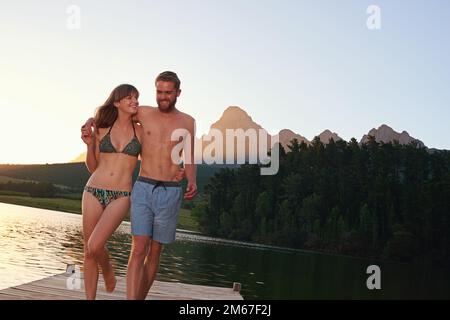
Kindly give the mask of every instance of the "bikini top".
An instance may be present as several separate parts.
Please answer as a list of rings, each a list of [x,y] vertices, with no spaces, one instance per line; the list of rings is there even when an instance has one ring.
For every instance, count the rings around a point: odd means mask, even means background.
[[[136,135],[134,124],[132,123],[133,126],[134,136],[131,141],[127,144],[121,152],[118,152],[113,145],[111,141],[111,130],[114,124],[113,122],[108,132],[101,140],[99,146],[99,151],[103,153],[123,153],[132,156],[138,157],[141,151],[141,145]]]

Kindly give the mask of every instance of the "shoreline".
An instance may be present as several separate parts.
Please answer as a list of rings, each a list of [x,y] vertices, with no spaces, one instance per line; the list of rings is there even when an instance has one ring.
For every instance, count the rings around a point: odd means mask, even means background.
[[[205,239],[211,240],[214,242],[226,244],[242,245],[252,247],[258,249],[263,249],[279,250],[304,253],[309,254],[322,254],[330,256],[339,256],[356,259],[371,260],[371,258],[347,255],[334,252],[321,251],[317,250],[293,248],[250,242],[229,239],[219,238],[203,234],[196,230],[187,229],[180,225],[176,230],[187,235],[199,236]],[[81,211],[74,211],[59,209],[55,206],[43,205],[35,200],[53,200],[55,203],[58,199],[82,203],[81,200],[76,200],[60,198],[36,198],[21,196],[8,196],[0,195],[0,203],[2,203],[42,209],[67,213],[81,215]],[[22,200],[30,200],[30,199],[35,201],[31,204],[27,204],[19,201]],[[130,223],[128,216],[123,222]],[[391,262],[389,261],[382,261],[375,259],[381,262]],[[10,199],[4,199],[8,197]]]
[[[10,204],[18,205],[28,207],[50,210],[55,211],[60,211],[68,213],[77,214],[81,215],[81,205],[78,210],[72,207],[75,203],[75,205],[82,202],[78,200],[60,198],[35,198],[28,196],[18,196],[4,195],[0,195],[0,202]],[[63,201],[67,203],[63,206]],[[61,201],[61,206],[57,204]]]
[[[3,203],[35,208],[81,215],[81,200],[62,198],[42,198],[26,196],[21,196],[1,195],[0,193],[0,202]],[[193,233],[199,233],[198,225],[194,219],[192,219],[190,210],[181,208],[178,228]],[[123,221],[130,222],[129,212]]]
[[[203,234],[198,230],[193,230],[179,224],[176,230],[189,235],[197,235],[205,238],[206,239],[214,239],[215,242],[226,243],[238,245],[243,245],[263,249],[284,250],[309,254],[323,254],[329,256],[336,256],[362,260],[380,263],[411,264],[421,264],[424,262],[407,262],[385,259],[377,257],[350,255],[330,250],[315,250],[310,248],[305,249],[285,247],[274,245],[250,242],[246,241],[241,241],[230,239],[219,238]],[[35,208],[81,215],[81,210],[70,210],[59,207],[56,203],[60,200],[78,203],[80,208],[81,200],[77,200],[60,198],[36,198],[20,196],[10,196],[0,195],[0,203],[4,203],[9,204]],[[31,200],[35,200],[31,203],[24,203],[23,200]],[[180,209],[186,213],[190,215],[190,211],[186,209]],[[129,215],[122,221],[129,223]],[[46,200],[56,202],[49,206],[49,202],[45,203]],[[36,200],[40,200],[44,202],[44,204],[38,202]],[[180,212],[180,221],[183,215]]]

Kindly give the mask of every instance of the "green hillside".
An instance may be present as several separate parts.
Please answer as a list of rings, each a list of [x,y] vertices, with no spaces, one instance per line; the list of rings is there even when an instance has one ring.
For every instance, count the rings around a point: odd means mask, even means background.
[[[65,163],[63,164],[27,165],[0,165],[0,176],[3,176],[4,182],[7,183],[7,177],[18,179],[46,182],[50,182],[57,185],[67,186],[81,191],[89,178],[89,174],[84,163]],[[204,190],[204,186],[209,182],[209,178],[213,176],[217,172],[225,166],[221,165],[197,165],[197,184],[200,193]],[[141,163],[139,162],[134,172],[134,179],[137,177]]]
[[[89,174],[84,163],[69,163],[65,164],[56,164],[34,165],[0,165],[0,175],[20,179],[46,182],[50,182],[54,184],[62,185],[78,189],[81,189],[89,178]]]
[[[30,180],[19,179],[5,176],[0,176],[0,184],[11,182],[12,183],[17,183],[30,182]]]

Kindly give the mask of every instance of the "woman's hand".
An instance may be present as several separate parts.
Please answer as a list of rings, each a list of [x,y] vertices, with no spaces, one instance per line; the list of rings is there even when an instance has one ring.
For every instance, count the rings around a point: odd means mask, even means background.
[[[176,175],[175,177],[176,181],[180,182],[181,181],[185,178],[185,169],[183,168],[179,168],[179,170]]]

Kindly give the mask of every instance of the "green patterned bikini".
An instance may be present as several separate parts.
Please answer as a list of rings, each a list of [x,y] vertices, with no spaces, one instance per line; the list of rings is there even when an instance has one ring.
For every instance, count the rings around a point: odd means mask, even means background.
[[[141,145],[136,135],[135,129],[133,124],[134,137],[132,139],[125,147],[121,152],[117,152],[111,141],[111,130],[114,124],[110,128],[107,134],[101,139],[99,146],[99,151],[103,153],[121,153],[136,157],[138,157],[141,150]],[[111,202],[121,197],[130,196],[132,192],[124,191],[110,190],[93,187],[89,186],[85,186],[84,190],[90,193],[97,198],[101,205],[104,207],[108,206]]]
[[[130,196],[132,192],[124,191],[120,191],[110,190],[98,188],[87,186],[85,186],[84,190],[90,193],[95,196],[103,207],[104,207],[108,206],[111,202],[121,197],[126,196]]]

